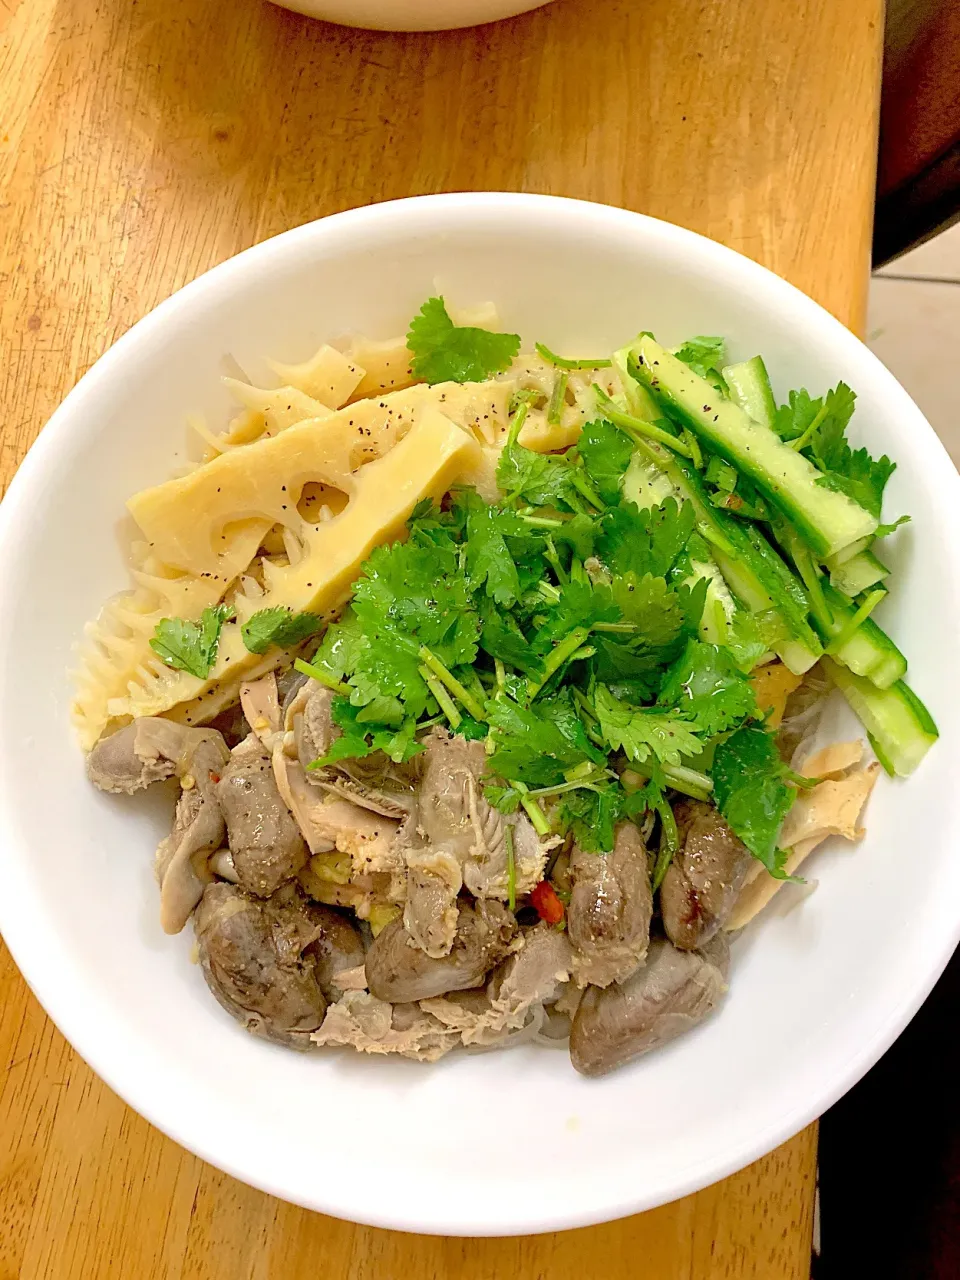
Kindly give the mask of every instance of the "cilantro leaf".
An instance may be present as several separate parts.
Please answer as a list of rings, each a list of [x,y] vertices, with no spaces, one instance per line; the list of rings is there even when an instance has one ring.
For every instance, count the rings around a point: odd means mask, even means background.
[[[652,709],[634,707],[617,699],[605,685],[597,685],[594,701],[601,734],[612,750],[621,750],[633,761],[640,764],[652,759],[662,764],[680,764],[681,755],[698,754],[702,749],[702,744],[696,735],[695,728],[676,714]]]
[[[689,339],[674,353],[677,359],[688,365],[694,372],[711,381],[715,381],[710,374],[718,374],[725,362],[725,342],[722,337],[712,336],[697,336]]]
[[[910,515],[902,515],[895,520],[889,523],[881,523],[876,530],[875,537],[878,539],[886,537],[893,533],[899,527],[911,521]]]
[[[179,618],[164,618],[157,624],[154,635],[149,642],[152,649],[170,667],[187,672],[202,680],[207,678],[215,662],[222,625],[234,616],[234,610],[228,605],[220,604],[212,608],[205,608],[196,622]]]
[[[694,529],[695,517],[692,505],[688,502],[678,503],[671,497],[658,507],[641,510],[632,502],[627,502],[608,512],[604,518],[602,532],[597,544],[597,553],[613,574],[625,574],[632,571],[639,577],[647,573],[660,578],[667,574],[686,545]]]
[[[609,588],[586,582],[568,582],[560,589],[559,600],[546,608],[546,620],[533,637],[532,648],[539,654],[546,654],[563,638],[577,627],[589,627],[598,622],[613,622],[618,618],[619,611]]]
[[[564,771],[588,759],[598,763],[606,763],[606,755],[592,746],[567,693],[550,698],[541,698],[533,708],[522,707],[511,699],[503,697],[489,703],[489,720],[496,732],[496,749],[488,761],[492,774],[509,781],[520,781],[535,787],[557,785],[565,781]]]
[[[362,645],[358,649],[355,667],[350,679],[351,689],[350,701],[355,706],[362,707],[382,696],[399,698],[404,704],[409,714],[417,718],[425,710],[429,691],[420,671],[419,644],[391,627],[372,625],[365,629]]]
[[[363,573],[355,585],[353,609],[367,636],[377,632],[383,639],[391,629],[419,647],[426,645],[448,666],[474,662],[479,631],[479,619],[473,606],[470,586],[460,565],[456,547],[424,546],[396,543],[375,548],[363,567]]]
[[[584,426],[577,446],[586,471],[603,500],[611,506],[619,502],[623,478],[634,452],[634,443],[628,435],[613,424],[599,419]]]
[[[684,630],[691,635],[698,634],[705,607],[709,585],[709,580],[704,577],[699,577],[691,584],[682,582],[674,587],[684,619]]]
[[[850,387],[841,381],[826,393],[823,402],[824,417],[813,438],[813,448],[829,458],[835,449],[841,451],[834,459],[838,462],[846,445],[845,430],[851,419],[855,408],[856,396]]]
[[[642,649],[634,649],[608,635],[594,634],[590,642],[596,651],[592,664],[592,671],[597,679],[618,689],[618,694],[632,701],[647,701],[655,696],[658,684],[659,652]]]
[[[583,561],[594,554],[595,543],[600,530],[597,520],[586,514],[580,513],[564,521],[561,527],[553,531],[552,535],[555,542],[568,544],[573,554]]]
[[[520,593],[520,583],[516,565],[504,538],[504,528],[512,529],[515,518],[508,513],[502,513],[493,507],[480,503],[467,515],[466,534],[466,558],[469,577],[475,587],[484,586],[487,594],[500,606],[509,607],[517,601]]]
[[[378,694],[374,699],[357,710],[356,719],[357,724],[365,724],[386,725],[392,728],[400,725],[404,718],[404,707],[398,698]]]
[[[493,783],[485,783],[484,788],[484,794],[489,803],[504,814],[510,814],[516,812],[520,803],[520,793],[515,787],[503,786]]]
[[[718,456],[711,456],[708,462],[703,477],[707,483],[726,493],[731,493],[736,489],[739,477],[738,473],[735,468]]]
[[[788,403],[777,408],[774,419],[774,428],[783,441],[789,441],[800,438],[812,425],[823,404],[822,399],[813,399],[805,389],[790,390],[788,397]]]
[[[817,482],[820,486],[844,493],[879,518],[884,488],[895,467],[887,456],[875,460],[864,447],[853,451],[847,441],[845,433],[855,407],[855,393],[841,381],[822,401],[811,402],[818,406],[817,414],[807,430],[814,427],[809,441],[802,451],[824,474]]]
[[[558,818],[561,834],[571,833],[580,849],[590,853],[606,853],[613,849],[615,828],[624,813],[626,796],[618,782],[612,782],[607,785],[576,789],[565,794],[559,807]]]
[[[637,629],[629,639],[631,647],[637,648],[638,642],[651,649],[662,649],[677,639],[685,622],[682,595],[678,590],[668,585],[665,579],[647,573],[640,577],[632,571],[613,579],[611,594],[623,621],[634,625]]]
[[[442,297],[434,297],[427,300],[411,322],[406,342],[413,355],[411,366],[414,376],[429,383],[481,381],[508,368],[520,349],[520,335],[496,333],[480,328],[454,325],[447,311]]]
[[[758,714],[756,699],[750,681],[737,667],[727,650],[719,646],[691,639],[682,654],[664,675],[657,705],[671,708],[693,721],[704,737],[712,737],[741,723],[745,718]]]
[[[364,636],[359,620],[349,607],[339,621],[330,624],[317,651],[312,660],[314,666],[321,667],[328,672],[332,679],[339,681],[354,671],[360,652],[364,645]]]
[[[777,840],[783,820],[794,801],[795,793],[785,780],[788,770],[779,757],[774,735],[760,727],[746,725],[717,747],[712,768],[715,802],[721,814],[751,852],[775,878],[784,878],[784,855],[777,848]]]
[[[284,607],[278,606],[255,612],[241,627],[241,635],[248,651],[255,654],[263,654],[272,646],[291,647],[317,633],[323,625],[323,619],[317,614],[306,612],[296,614]]]
[[[676,656],[687,628],[695,632],[703,609],[701,600],[691,627],[687,627],[685,606],[693,597],[687,588],[674,589],[662,578],[656,578],[648,574],[639,579],[632,572],[614,579],[610,590],[623,622],[632,624],[636,630],[622,634],[594,632],[590,641],[596,650],[592,668],[597,678],[604,683],[631,686],[632,696],[645,700],[655,695],[659,684],[659,669]],[[697,591],[698,600],[703,593]]]
[[[624,808],[625,814],[632,819],[643,817],[648,810],[662,810],[662,806],[669,804],[665,796],[666,782],[657,768],[648,780],[641,786],[626,794]]]
[[[402,720],[399,726],[366,722],[361,719],[363,711],[355,707],[345,698],[337,697],[331,702],[331,718],[341,731],[340,735],[331,742],[328,754],[311,763],[309,768],[318,769],[342,759],[359,759],[381,750],[396,762],[404,762],[425,749],[415,741],[416,723],[412,717]]]
[[[456,490],[448,509],[439,511],[429,499],[421,500],[408,519],[409,542],[425,547],[435,547],[449,551],[455,551],[458,541],[463,535],[466,519],[466,509],[459,500],[463,491]]]
[[[566,457],[538,453],[516,443],[508,443],[501,452],[496,474],[497,485],[510,501],[520,497],[529,504],[576,512],[586,512],[589,505],[577,485],[576,468]]]
[[[846,429],[854,412],[856,397],[851,388],[841,381],[822,398],[812,398],[805,389],[790,392],[787,404],[777,409],[774,422],[775,430],[786,441],[797,441],[804,455],[825,474],[816,481],[820,486],[844,493],[879,518],[884,487],[896,466],[885,456],[874,460],[864,447],[853,452],[846,439]]]
[[[532,647],[512,614],[489,607],[484,613],[480,641],[481,648],[490,656],[512,666],[536,679],[542,674],[543,666],[541,657]]]
[[[885,455],[875,460],[864,447],[852,452],[846,445],[846,453],[835,470],[829,470],[815,482],[820,486],[844,493],[877,518],[881,515],[883,491],[889,478],[897,466]]]
[[[487,738],[489,726],[474,719],[468,715],[464,715],[454,732],[469,741],[480,740]]]

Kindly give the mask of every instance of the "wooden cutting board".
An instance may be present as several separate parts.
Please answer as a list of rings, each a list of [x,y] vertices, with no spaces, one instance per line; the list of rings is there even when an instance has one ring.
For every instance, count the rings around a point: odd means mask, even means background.
[[[6,485],[37,432],[64,394],[118,336],[170,292],[236,251],[297,224],[351,206],[410,194],[481,188],[549,192],[618,204],[671,220],[723,241],[786,276],[856,329],[863,323],[873,194],[881,40],[881,0],[568,0],[502,24],[458,33],[401,36],[347,31],[296,17],[259,0],[0,0],[0,479]],[[289,1206],[247,1188],[184,1152],[128,1109],[89,1070],[49,1023],[0,946],[0,1280],[238,1280],[487,1280],[495,1275],[525,1280],[715,1280],[730,1276],[788,1280],[809,1276],[816,1138],[812,1128],[742,1173],[671,1206],[608,1226],[535,1238],[483,1241],[414,1237],[345,1224]],[[540,1119],[526,1141],[550,1140]]]

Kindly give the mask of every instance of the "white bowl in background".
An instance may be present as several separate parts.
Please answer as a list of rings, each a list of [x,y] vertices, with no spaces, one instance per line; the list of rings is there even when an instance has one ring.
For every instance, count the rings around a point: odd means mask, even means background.
[[[53,416],[24,462],[0,511],[0,926],[17,963],[59,1028],[112,1088],[163,1131],[213,1164],[266,1191],[325,1213],[387,1227],[450,1234],[532,1233],[610,1219],[670,1201],[741,1167],[795,1133],[852,1085],[901,1031],[940,973],[960,933],[960,822],[954,774],[960,743],[956,638],[960,631],[960,479],[930,427],[893,377],[855,337],[812,301],[750,260],[688,231],[629,212],[565,199],[511,194],[456,194],[380,204],[308,224],[242,253],[181,290],[133,328],[89,372]],[[459,306],[495,300],[505,326],[562,351],[604,351],[648,327],[669,344],[697,333],[725,333],[735,360],[762,351],[780,397],[793,385],[819,392],[843,378],[859,395],[853,435],[898,459],[887,510],[915,517],[891,542],[894,590],[883,618],[911,659],[911,682],[939,720],[943,738],[909,782],[881,781],[869,805],[869,833],[860,847],[826,847],[810,865],[819,890],[788,910],[791,888],[735,944],[729,997],[718,1015],[684,1038],[604,1079],[579,1078],[564,1053],[529,1047],[477,1056],[455,1053],[434,1066],[333,1054],[301,1056],[250,1038],[219,1009],[190,960],[191,938],[160,933],[152,851],[170,818],[169,796],[103,796],[88,784],[68,720],[72,647],[104,599],[127,581],[117,527],[130,493],[169,476],[182,453],[188,411],[225,421],[229,403],[218,377],[229,355],[254,379],[269,377],[266,357],[303,360],[321,340],[355,330],[380,338],[400,333],[426,296],[439,290]]]
[[[399,32],[451,30],[488,23],[520,14],[545,5],[550,0],[272,0],[282,7],[307,15],[350,27]]]

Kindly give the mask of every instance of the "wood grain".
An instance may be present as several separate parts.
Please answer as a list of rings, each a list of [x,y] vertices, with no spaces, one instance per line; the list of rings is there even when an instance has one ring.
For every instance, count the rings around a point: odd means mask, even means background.
[[[0,0],[0,481],[5,485],[43,422],[72,384],[122,332],[167,294],[216,262],[289,226],[353,205],[442,189],[517,189],[579,196],[640,209],[718,238],[787,276],[855,328],[863,322],[874,173],[881,0],[566,0],[497,26],[433,37],[345,32],[252,0]],[[77,1058],[43,1014],[0,947],[0,1278],[286,1280],[318,1274],[330,1280],[482,1280],[499,1273],[529,1280],[755,1277],[796,1280],[808,1275],[815,1137],[812,1129],[731,1179],[663,1209],[608,1226],[538,1238],[485,1241],[411,1237],[352,1226],[293,1208],[243,1186],[180,1150],[124,1106]]]

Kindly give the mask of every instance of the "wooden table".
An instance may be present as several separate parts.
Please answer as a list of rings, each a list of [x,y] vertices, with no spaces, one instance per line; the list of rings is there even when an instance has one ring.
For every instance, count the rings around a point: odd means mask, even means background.
[[[5,482],[63,394],[122,332],[173,290],[239,249],[307,220],[354,205],[412,194],[479,187],[549,192],[610,202],[670,219],[728,243],[791,279],[855,328],[863,323],[873,194],[882,0],[568,0],[497,26],[431,37],[355,33],[308,21],[250,0],[0,0],[0,478]],[[285,1205],[234,1181],[180,1150],[121,1103],[86,1067],[47,1020],[0,946],[0,1278],[252,1280],[487,1280],[496,1274],[524,1280],[799,1278],[809,1274],[816,1136],[813,1128],[735,1177],[663,1209],[604,1227],[537,1238],[479,1241],[413,1237],[351,1226]]]

